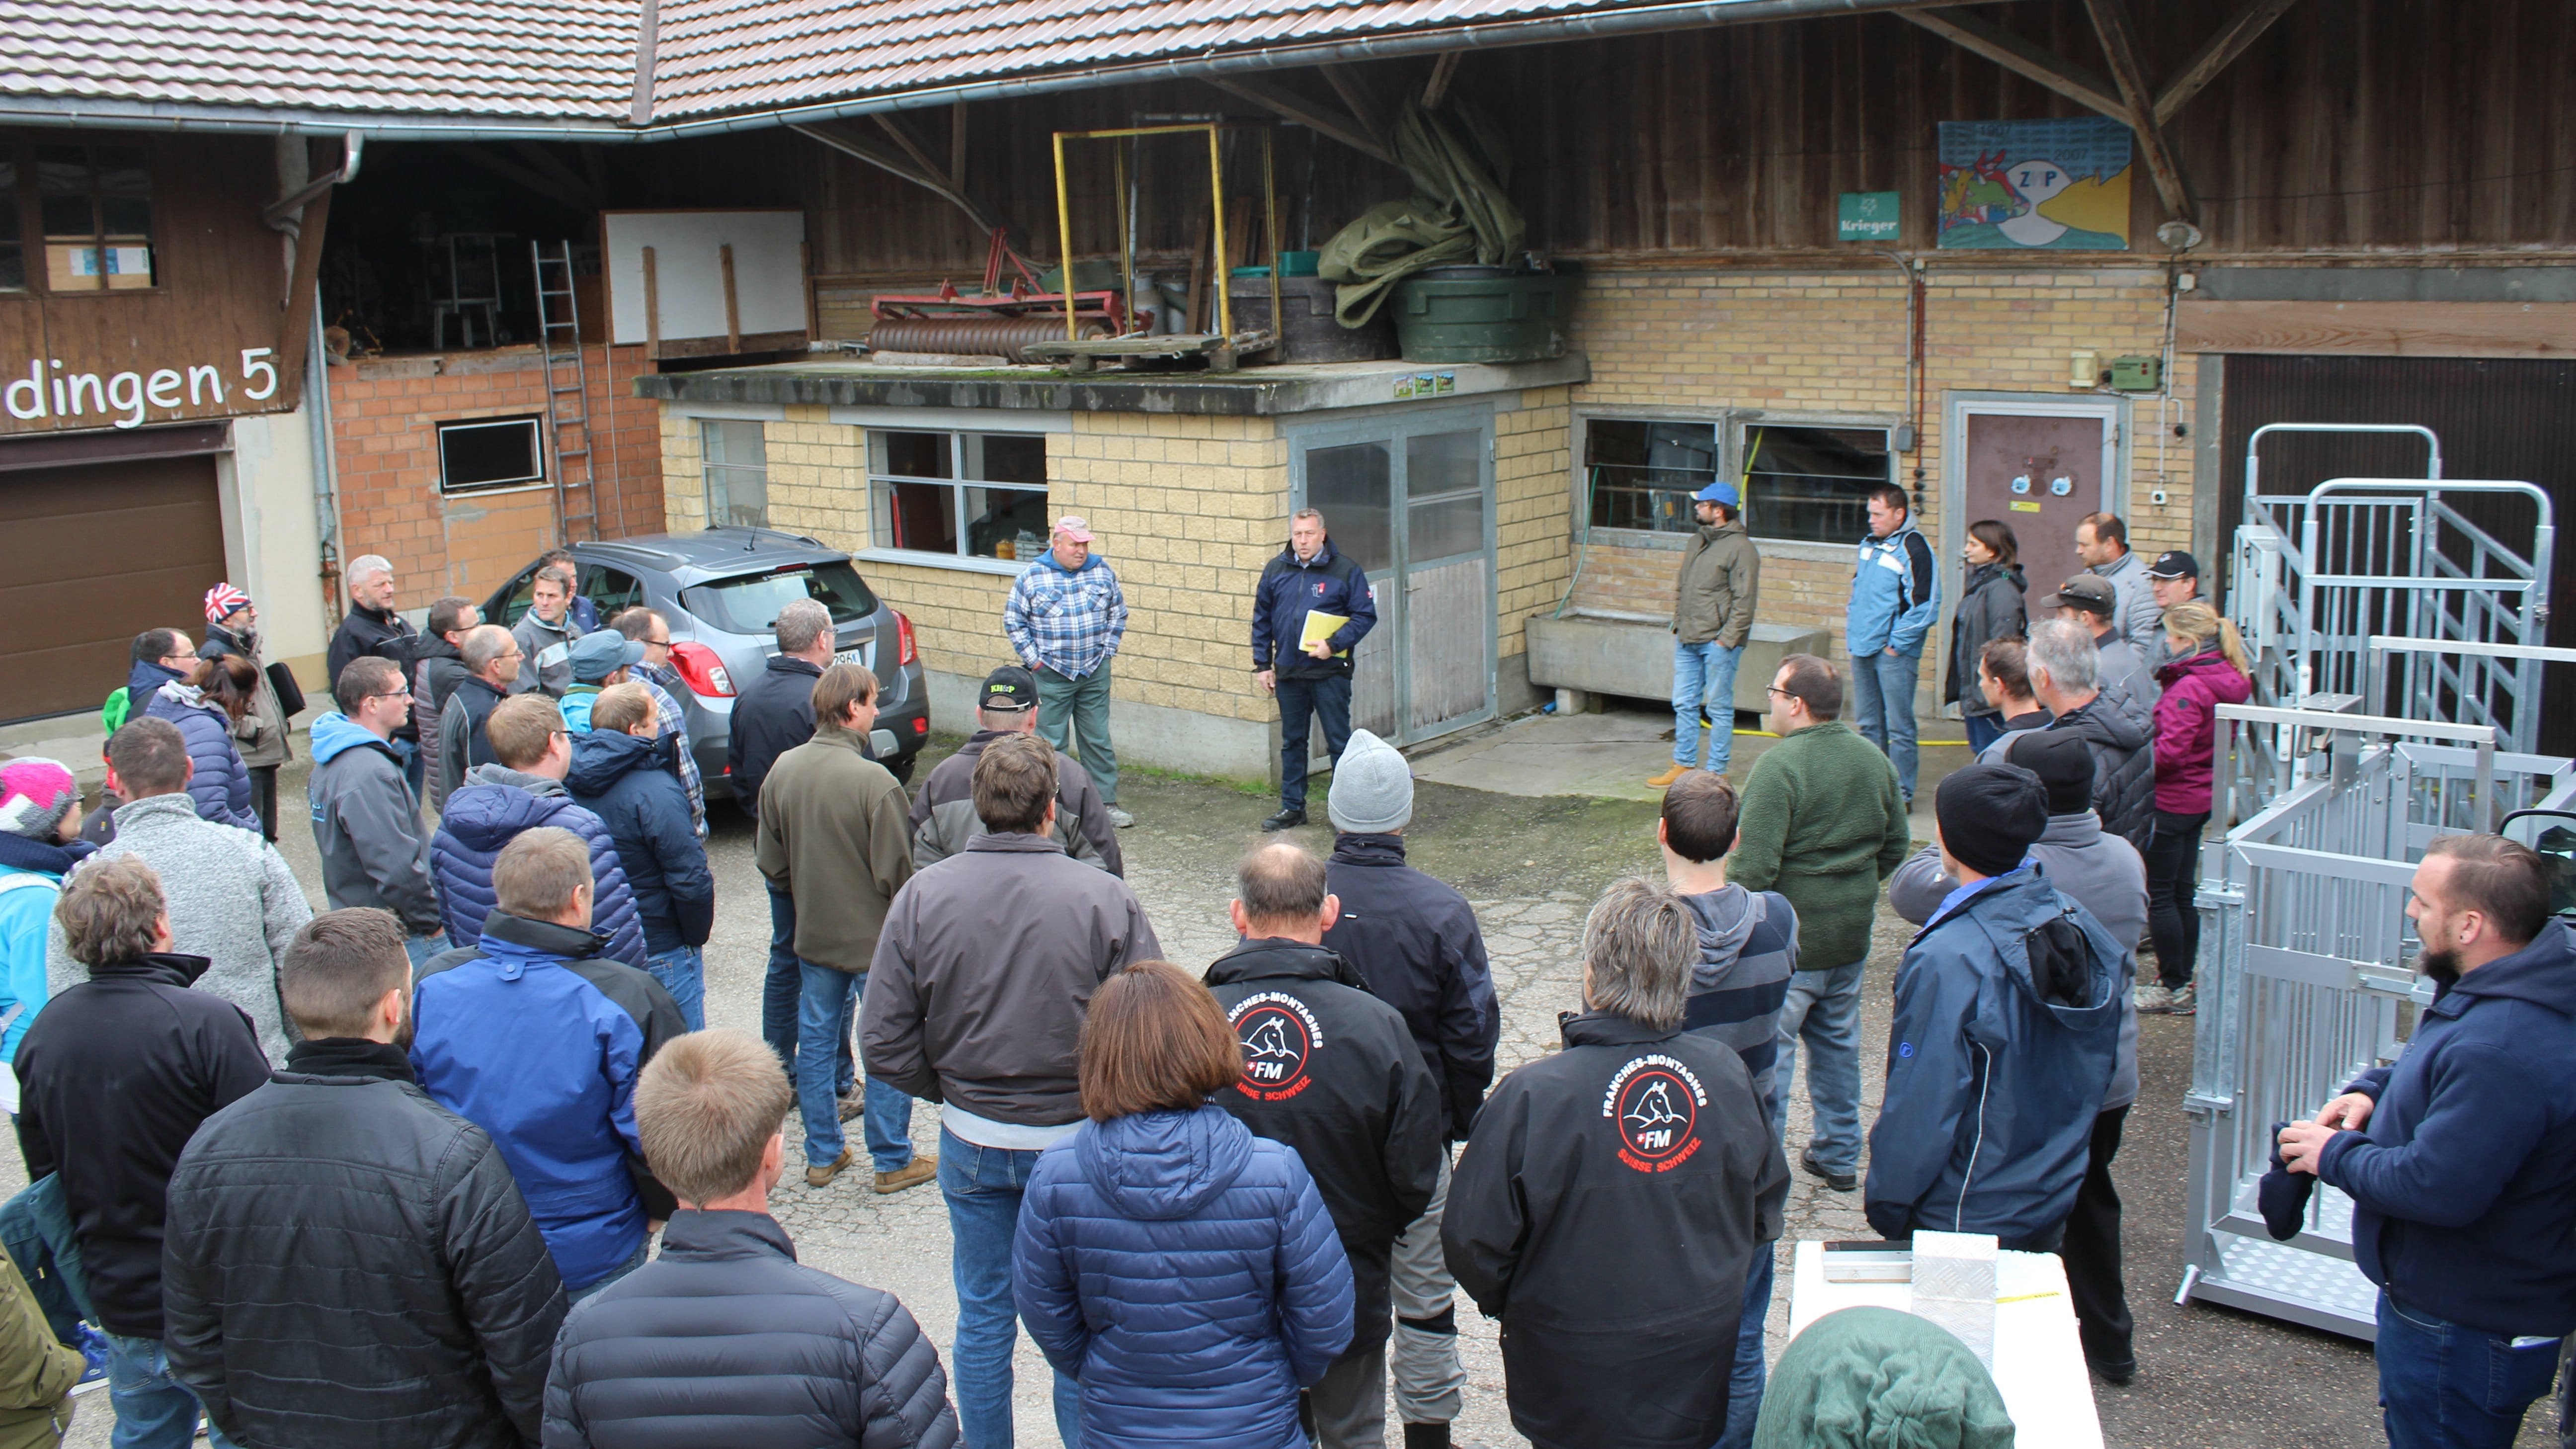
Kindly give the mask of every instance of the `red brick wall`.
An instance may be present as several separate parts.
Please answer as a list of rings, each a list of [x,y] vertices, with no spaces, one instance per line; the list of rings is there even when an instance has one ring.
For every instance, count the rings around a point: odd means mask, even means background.
[[[373,552],[396,565],[399,608],[418,608],[451,591],[478,599],[555,541],[552,486],[442,497],[439,491],[436,423],[464,418],[544,415],[544,371],[534,347],[365,359],[328,369],[344,560]],[[664,528],[658,405],[632,396],[632,380],[650,367],[640,346],[586,347],[598,537],[660,532]]]

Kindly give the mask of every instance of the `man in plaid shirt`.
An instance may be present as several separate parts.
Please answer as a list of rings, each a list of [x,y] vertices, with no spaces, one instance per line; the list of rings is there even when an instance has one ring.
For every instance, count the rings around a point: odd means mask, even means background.
[[[1039,732],[1055,749],[1075,755],[1092,778],[1112,823],[1119,828],[1133,826],[1133,816],[1117,806],[1117,760],[1110,733],[1111,661],[1123,637],[1128,611],[1114,572],[1090,551],[1094,536],[1082,517],[1066,516],[1055,524],[1051,547],[1017,577],[1004,608],[1004,628],[1010,644],[1038,681]],[[1068,743],[1068,721],[1080,748]]]

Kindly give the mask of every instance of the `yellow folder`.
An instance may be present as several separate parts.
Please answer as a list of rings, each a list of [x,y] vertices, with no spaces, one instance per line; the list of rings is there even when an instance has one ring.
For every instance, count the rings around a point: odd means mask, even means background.
[[[1306,616],[1299,647],[1301,653],[1310,650],[1314,644],[1328,641],[1333,635],[1350,622],[1348,618],[1319,611],[1310,611]]]

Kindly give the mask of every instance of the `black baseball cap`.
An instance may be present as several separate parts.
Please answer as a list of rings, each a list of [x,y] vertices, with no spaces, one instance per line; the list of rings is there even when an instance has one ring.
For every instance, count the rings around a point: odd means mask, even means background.
[[[2182,551],[2168,551],[2159,555],[2146,571],[2149,577],[2168,580],[2187,577],[2197,579],[2202,572],[2192,555]]]
[[[980,709],[1017,711],[1034,707],[1038,701],[1037,682],[1030,670],[1014,665],[1007,665],[995,669],[987,676],[978,703]]]

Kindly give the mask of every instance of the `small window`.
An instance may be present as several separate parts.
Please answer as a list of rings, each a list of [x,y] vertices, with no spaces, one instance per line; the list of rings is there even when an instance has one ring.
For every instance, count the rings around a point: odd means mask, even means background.
[[[644,590],[639,580],[633,575],[606,566],[592,566],[584,571],[584,577],[580,586],[582,595],[591,601],[604,627],[624,610],[645,603]]]
[[[879,430],[871,432],[871,466],[876,542],[883,547],[1010,561],[1033,561],[1048,545],[1051,527],[1047,508],[1045,442],[1043,435]]]
[[[701,420],[708,527],[767,527],[765,426],[758,421]]]
[[[438,424],[442,493],[455,494],[540,483],[546,479],[540,442],[541,419],[533,418],[483,419]]]
[[[34,148],[50,291],[77,292],[150,288],[155,285],[151,189],[146,154],[142,147],[46,144]],[[17,240],[14,215],[1,247],[12,247]],[[5,275],[6,261],[0,261],[0,275]]]
[[[1756,538],[1829,543],[1855,543],[1868,532],[1866,504],[1869,491],[1892,481],[1885,429],[1749,424],[1744,431],[1746,526]]]
[[[1590,419],[1586,425],[1586,464],[1591,492],[1592,527],[1685,533],[1696,527],[1691,496],[1718,478],[1719,442],[1716,424],[1701,422],[1666,422],[1618,419]]]
[[[16,149],[0,143],[0,291],[26,291],[28,284],[18,184],[19,172]]]

